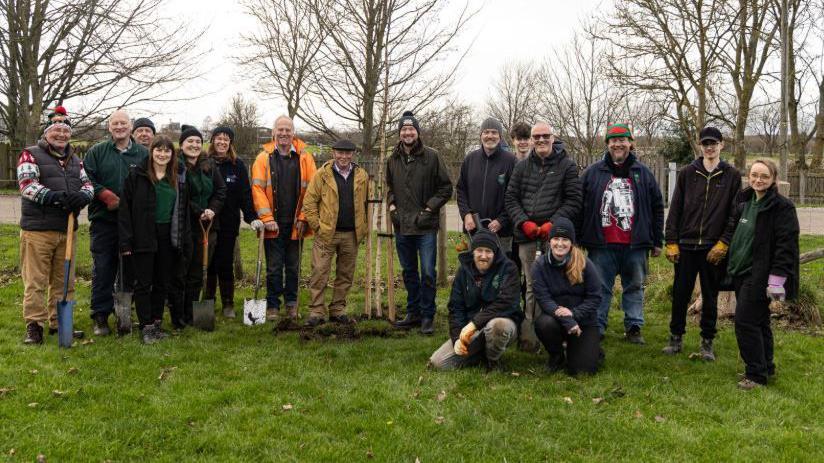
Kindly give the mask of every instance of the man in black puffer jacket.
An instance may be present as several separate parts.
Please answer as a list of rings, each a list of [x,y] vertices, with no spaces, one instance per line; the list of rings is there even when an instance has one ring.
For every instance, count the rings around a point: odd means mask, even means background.
[[[443,162],[436,151],[422,144],[418,122],[412,113],[407,111],[400,120],[399,129],[400,141],[387,161],[386,172],[387,200],[394,229],[396,249],[402,269],[403,279],[408,294],[407,298],[406,317],[395,324],[400,328],[411,328],[420,325],[422,334],[431,335],[434,331],[433,322],[436,310],[435,302],[436,266],[436,244],[439,225],[439,211],[452,195],[452,184]],[[417,267],[420,259],[420,273]]]
[[[460,254],[459,259],[461,265],[454,279],[449,304],[450,338],[430,357],[430,365],[434,368],[444,370],[459,368],[486,362],[489,369],[498,367],[500,358],[509,344],[517,336],[517,327],[524,317],[519,305],[519,279],[516,265],[499,250],[497,237],[486,229],[481,229],[473,236],[472,251]]]
[[[535,352],[540,346],[533,327],[537,312],[532,289],[532,274],[531,269],[537,252],[543,252],[553,222],[560,217],[566,217],[573,221],[580,211],[582,202],[577,167],[575,163],[567,154],[563,142],[554,138],[551,126],[545,123],[537,123],[532,129],[531,134],[534,146],[528,157],[517,164],[514,169],[505,196],[506,209],[513,224],[514,237],[519,249],[519,256],[526,279],[526,303],[524,308],[525,318],[520,331],[520,349]]]

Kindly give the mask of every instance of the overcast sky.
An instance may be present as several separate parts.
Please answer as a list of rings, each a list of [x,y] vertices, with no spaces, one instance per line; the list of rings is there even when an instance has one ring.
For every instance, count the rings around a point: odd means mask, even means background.
[[[470,0],[473,7],[480,6],[481,10],[461,37],[461,48],[470,50],[464,60],[454,92],[480,109],[501,64],[505,62],[530,59],[540,60],[555,46],[559,46],[571,37],[581,20],[591,16],[596,7],[607,0]],[[172,17],[189,15],[208,28],[207,33],[200,38],[202,49],[211,49],[210,53],[203,57],[196,72],[204,77],[186,85],[185,94],[202,95],[191,101],[159,105],[151,108],[158,114],[153,117],[158,126],[171,120],[200,126],[207,115],[216,121],[231,96],[239,92],[257,98],[252,89],[253,81],[245,79],[243,73],[234,63],[242,32],[255,28],[255,22],[245,15],[237,0],[171,0],[169,13]],[[259,101],[262,123],[267,126],[278,115],[286,111],[282,101]],[[464,3],[460,0],[451,0],[453,10]]]

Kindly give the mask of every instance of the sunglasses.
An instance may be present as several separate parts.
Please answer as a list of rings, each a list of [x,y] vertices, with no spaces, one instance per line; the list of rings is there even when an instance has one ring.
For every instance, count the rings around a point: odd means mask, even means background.
[[[543,139],[548,140],[553,136],[550,134],[533,134],[532,137],[533,140],[541,140]]]

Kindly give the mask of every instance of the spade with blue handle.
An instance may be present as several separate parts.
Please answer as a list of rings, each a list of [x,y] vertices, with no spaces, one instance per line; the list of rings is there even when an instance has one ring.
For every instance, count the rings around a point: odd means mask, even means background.
[[[73,256],[73,246],[74,224],[75,220],[74,213],[70,211],[68,220],[65,257],[64,266],[64,281],[62,298],[57,304],[58,326],[58,342],[60,347],[70,348],[72,346],[73,334],[73,310],[76,302],[67,300],[69,283]]]

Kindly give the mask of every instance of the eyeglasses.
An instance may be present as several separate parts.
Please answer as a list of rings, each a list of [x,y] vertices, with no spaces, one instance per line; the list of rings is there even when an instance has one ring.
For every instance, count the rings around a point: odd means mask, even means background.
[[[532,139],[537,141],[538,140],[546,139],[547,140],[551,139],[552,135],[553,134],[533,134],[532,137]]]
[[[715,146],[719,144],[719,142],[714,140],[705,140],[700,142],[701,145],[707,147]]]

